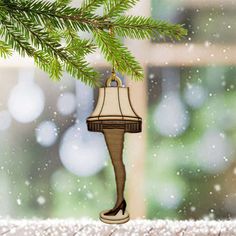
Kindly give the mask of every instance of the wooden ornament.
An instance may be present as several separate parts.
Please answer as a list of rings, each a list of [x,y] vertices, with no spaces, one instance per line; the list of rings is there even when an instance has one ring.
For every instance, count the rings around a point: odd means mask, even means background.
[[[115,174],[117,198],[115,206],[110,210],[104,211],[100,213],[100,220],[106,223],[113,224],[124,223],[129,220],[129,215],[126,209],[126,203],[124,199],[124,192],[126,176],[125,167],[123,163],[123,153],[124,135],[126,132],[131,133],[137,133],[142,131],[142,120],[135,111],[132,106],[128,87],[122,87],[122,81],[113,72],[110,78],[106,82],[106,86],[99,89],[99,95],[97,104],[95,110],[87,119],[88,130],[95,132],[102,132],[104,135],[114,169]],[[112,87],[111,85],[113,81],[116,82],[116,86]]]

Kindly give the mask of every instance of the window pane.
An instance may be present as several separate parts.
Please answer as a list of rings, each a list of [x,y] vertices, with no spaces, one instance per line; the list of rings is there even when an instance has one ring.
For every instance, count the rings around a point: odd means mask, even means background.
[[[184,219],[193,218],[197,219],[206,217],[215,218],[236,217],[234,187],[236,180],[235,144],[236,130],[236,67],[212,66],[210,67],[167,67],[163,68],[155,67],[149,69],[149,118],[148,141],[149,145],[147,162],[149,187],[147,194],[149,203],[148,217],[170,217]]]
[[[198,1],[190,1],[191,5],[188,1],[178,1],[152,0],[152,13],[153,17],[165,20],[169,20],[175,23],[179,23],[185,25],[189,31],[188,36],[185,41],[189,41],[199,43],[203,43],[207,41],[213,43],[236,43],[236,22],[235,17],[236,11],[236,7],[233,1],[230,3],[228,2],[220,4],[217,1],[214,5],[210,4],[209,5],[203,4],[202,5],[198,4]]]

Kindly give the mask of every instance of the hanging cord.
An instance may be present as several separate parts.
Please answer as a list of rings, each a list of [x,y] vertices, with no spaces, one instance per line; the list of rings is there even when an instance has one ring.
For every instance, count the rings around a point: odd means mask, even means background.
[[[108,78],[106,82],[106,86],[109,87],[111,86],[111,83],[112,81],[116,81],[117,85],[117,87],[122,87],[122,82],[120,78],[116,75],[116,73],[114,65],[112,65],[112,69],[110,78]],[[109,27],[109,33],[111,37],[114,37],[114,34],[113,27]]]

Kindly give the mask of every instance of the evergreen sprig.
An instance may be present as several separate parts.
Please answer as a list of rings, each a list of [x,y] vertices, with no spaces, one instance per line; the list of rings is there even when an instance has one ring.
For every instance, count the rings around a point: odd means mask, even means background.
[[[122,14],[123,13],[127,10],[133,7],[139,0],[106,0],[105,5],[105,13],[104,17],[106,18],[113,17],[117,17],[117,16]]]
[[[101,50],[107,60],[111,62],[114,67],[115,68],[119,71],[121,71],[132,76],[132,78],[134,78],[138,80],[143,78],[143,72],[141,66],[137,63],[135,59],[128,50],[118,39],[108,33],[101,30],[98,30],[94,32],[94,36],[97,43],[97,44]]]
[[[9,45],[4,42],[0,40],[0,57],[2,57],[6,59],[7,57],[12,55],[12,51],[10,46],[9,48]]]
[[[17,51],[20,55],[32,57],[38,67],[47,72],[52,79],[56,80],[60,79],[64,70],[65,70],[74,77],[92,86],[98,86],[100,81],[98,74],[88,63],[85,59],[86,55],[94,51],[98,47],[104,55],[107,61],[111,63],[115,69],[124,74],[130,75],[134,79],[143,79],[143,73],[142,68],[129,51],[116,36],[133,38],[133,39],[168,38],[174,40],[178,40],[186,35],[186,30],[180,25],[145,17],[137,16],[127,16],[123,14],[136,4],[139,0],[85,0],[78,9],[70,6],[71,0],[59,0],[55,1],[37,0],[0,0],[0,57],[6,58],[11,55],[13,50]],[[93,37],[89,40],[82,39],[79,35],[80,31],[92,33]],[[95,13],[98,8],[103,8],[104,12],[102,16]],[[112,29],[114,35],[109,33]]]
[[[173,40],[175,39],[180,40],[186,33],[185,29],[183,29],[181,25],[176,25],[163,21],[157,21],[149,17],[135,16],[120,16],[114,21],[114,25],[113,28],[116,34],[122,37],[127,37],[135,39],[140,39],[155,38],[153,37],[160,38],[168,38]]]

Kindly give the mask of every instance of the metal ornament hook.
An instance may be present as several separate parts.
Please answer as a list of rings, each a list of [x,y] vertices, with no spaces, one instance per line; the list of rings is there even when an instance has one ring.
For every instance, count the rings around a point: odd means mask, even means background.
[[[122,87],[122,80],[118,77],[114,71],[113,70],[111,76],[107,79],[106,83],[106,87],[111,87],[111,84],[114,80],[117,84],[117,87]]]

